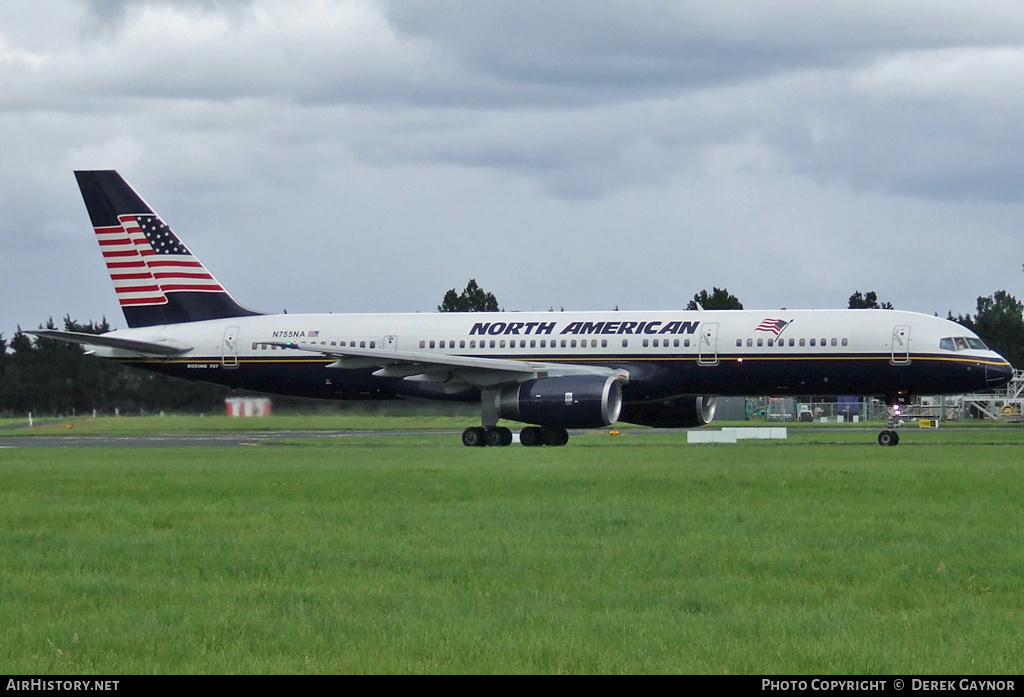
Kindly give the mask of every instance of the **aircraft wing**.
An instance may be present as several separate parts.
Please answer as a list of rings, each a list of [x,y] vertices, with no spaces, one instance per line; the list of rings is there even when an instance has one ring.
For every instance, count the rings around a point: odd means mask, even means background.
[[[193,347],[171,342],[170,340],[154,342],[104,335],[56,330],[39,329],[23,332],[38,337],[89,346],[99,346],[132,351],[145,354],[164,356],[178,355],[190,351]]]
[[[418,351],[401,351],[378,348],[373,349],[326,346],[313,343],[266,342],[280,347],[312,352],[339,358],[328,368],[355,369],[380,368],[373,374],[378,377],[393,377],[413,381],[443,383],[449,392],[457,392],[471,387],[484,388],[510,382],[521,382],[540,377],[571,375],[614,375],[624,380],[628,377],[625,372],[602,366],[491,358],[431,353]]]

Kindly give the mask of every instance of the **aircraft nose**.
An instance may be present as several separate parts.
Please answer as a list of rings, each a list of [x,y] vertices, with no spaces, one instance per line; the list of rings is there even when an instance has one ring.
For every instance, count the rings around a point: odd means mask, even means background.
[[[1007,385],[1013,377],[1014,371],[1012,366],[1003,359],[1002,363],[990,363],[986,364],[986,381],[989,388],[998,388]]]

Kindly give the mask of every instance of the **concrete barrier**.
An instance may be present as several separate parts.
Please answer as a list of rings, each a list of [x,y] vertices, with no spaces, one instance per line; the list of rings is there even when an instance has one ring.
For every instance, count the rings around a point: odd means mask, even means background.
[[[788,439],[788,429],[785,427],[727,427],[720,430],[724,432],[735,432],[737,440],[750,439]]]
[[[737,439],[736,434],[732,432],[728,433],[721,431],[687,431],[687,440],[688,444],[701,443],[736,443]]]

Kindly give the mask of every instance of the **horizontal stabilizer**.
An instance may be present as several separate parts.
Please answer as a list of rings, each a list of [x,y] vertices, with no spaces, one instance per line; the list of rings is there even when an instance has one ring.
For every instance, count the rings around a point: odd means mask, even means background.
[[[140,353],[163,356],[177,355],[190,351],[193,347],[166,340],[154,342],[103,335],[55,330],[31,330],[24,333],[43,338],[89,346],[98,346],[133,351]]]

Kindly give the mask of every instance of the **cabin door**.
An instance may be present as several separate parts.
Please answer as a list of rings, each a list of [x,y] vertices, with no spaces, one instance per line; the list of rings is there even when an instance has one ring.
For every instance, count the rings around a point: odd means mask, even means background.
[[[389,335],[384,337],[384,348],[391,351],[397,350],[397,336]]]
[[[719,325],[718,323],[702,323],[701,333],[698,350],[698,365],[709,366],[717,365],[719,361],[717,354],[717,336]]]
[[[897,365],[905,365],[910,363],[910,325],[898,325],[893,328],[891,351],[892,349],[891,360],[892,364]]]
[[[230,327],[225,330],[222,345],[222,365],[226,368],[236,368],[238,365],[238,341],[239,327]]]

